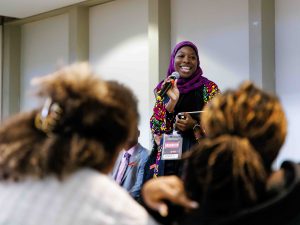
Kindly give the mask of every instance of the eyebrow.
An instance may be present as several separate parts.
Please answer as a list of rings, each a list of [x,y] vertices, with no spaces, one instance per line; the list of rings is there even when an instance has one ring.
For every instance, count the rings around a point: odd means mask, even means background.
[[[193,56],[197,57],[197,54],[194,53],[188,54],[184,52],[179,50],[176,54],[175,56],[181,54],[190,55],[188,56]]]
[[[176,55],[180,53],[186,54],[188,53],[183,52],[185,51],[179,50],[178,51],[176,54]],[[194,52],[189,55],[195,55],[196,57],[196,53]]]

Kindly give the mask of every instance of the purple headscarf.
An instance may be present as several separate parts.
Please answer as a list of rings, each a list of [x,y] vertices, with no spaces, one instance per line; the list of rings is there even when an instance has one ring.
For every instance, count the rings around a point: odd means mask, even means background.
[[[174,63],[176,54],[178,50],[185,46],[188,46],[194,49],[195,52],[197,57],[197,68],[195,72],[188,78],[182,78],[180,77],[177,82],[177,86],[181,94],[184,94],[196,89],[200,87],[204,84],[209,82],[210,81],[206,78],[202,76],[203,72],[200,66],[200,62],[197,48],[192,42],[188,41],[183,41],[179,43],[178,43],[173,50],[172,54],[171,54],[169,66],[167,73],[167,77],[172,74],[175,70],[175,68]],[[157,86],[155,90],[160,90],[163,82],[162,80]]]

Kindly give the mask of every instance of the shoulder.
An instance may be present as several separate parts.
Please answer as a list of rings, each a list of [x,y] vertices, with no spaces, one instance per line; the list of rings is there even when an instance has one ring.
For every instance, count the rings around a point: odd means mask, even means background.
[[[286,175],[289,179],[288,183],[300,184],[300,164],[290,161],[284,161],[281,165],[281,167],[284,171]]]
[[[214,82],[210,80],[207,80],[207,82],[205,82],[203,86],[204,86],[204,87],[208,93],[219,92],[220,92],[218,85]]]
[[[138,204],[128,193],[128,192],[112,180],[111,178],[104,174],[100,173],[96,171],[91,172],[91,170],[85,170],[80,173],[88,177],[86,186],[89,188],[83,190],[87,193],[86,200],[90,202],[93,205],[94,215],[97,215],[104,220],[109,219],[111,224],[125,225],[138,224],[155,224],[155,223],[143,207]]]
[[[229,218],[230,224],[274,224],[278,225],[289,224],[300,224],[300,215],[298,207],[300,200],[300,184],[299,180],[300,176],[300,165],[289,161],[282,162],[281,168],[284,172],[284,184],[278,190],[276,194],[272,193],[270,197],[249,209],[242,210],[233,217]]]
[[[117,190],[119,186],[107,175],[90,168],[86,168],[78,171],[71,175],[66,181],[70,183],[78,183],[78,186],[80,186],[80,188],[83,188],[93,195],[93,193],[102,192],[110,192],[110,190]]]
[[[212,98],[221,93],[219,88],[217,84],[215,82],[208,80],[206,81],[208,82],[205,82],[202,89],[203,99],[205,103],[209,102]]]
[[[139,146],[137,146],[139,154],[141,158],[148,158],[150,152],[149,151],[149,150],[144,147],[140,144],[137,145]]]
[[[149,150],[143,146],[139,143],[138,143],[137,147],[139,151],[145,153],[149,152]]]

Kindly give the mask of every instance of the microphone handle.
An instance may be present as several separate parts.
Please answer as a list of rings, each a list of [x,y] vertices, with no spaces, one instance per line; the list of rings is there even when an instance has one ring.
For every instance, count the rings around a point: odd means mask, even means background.
[[[159,96],[164,97],[162,96],[166,95],[167,91],[172,87],[172,83],[174,82],[171,81],[166,83],[165,83],[159,94]]]

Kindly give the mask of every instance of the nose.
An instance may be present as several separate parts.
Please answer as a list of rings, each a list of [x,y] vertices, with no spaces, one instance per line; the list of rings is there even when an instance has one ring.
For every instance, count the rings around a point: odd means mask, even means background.
[[[183,59],[183,62],[188,63],[190,62],[190,58],[187,56],[186,55]]]

